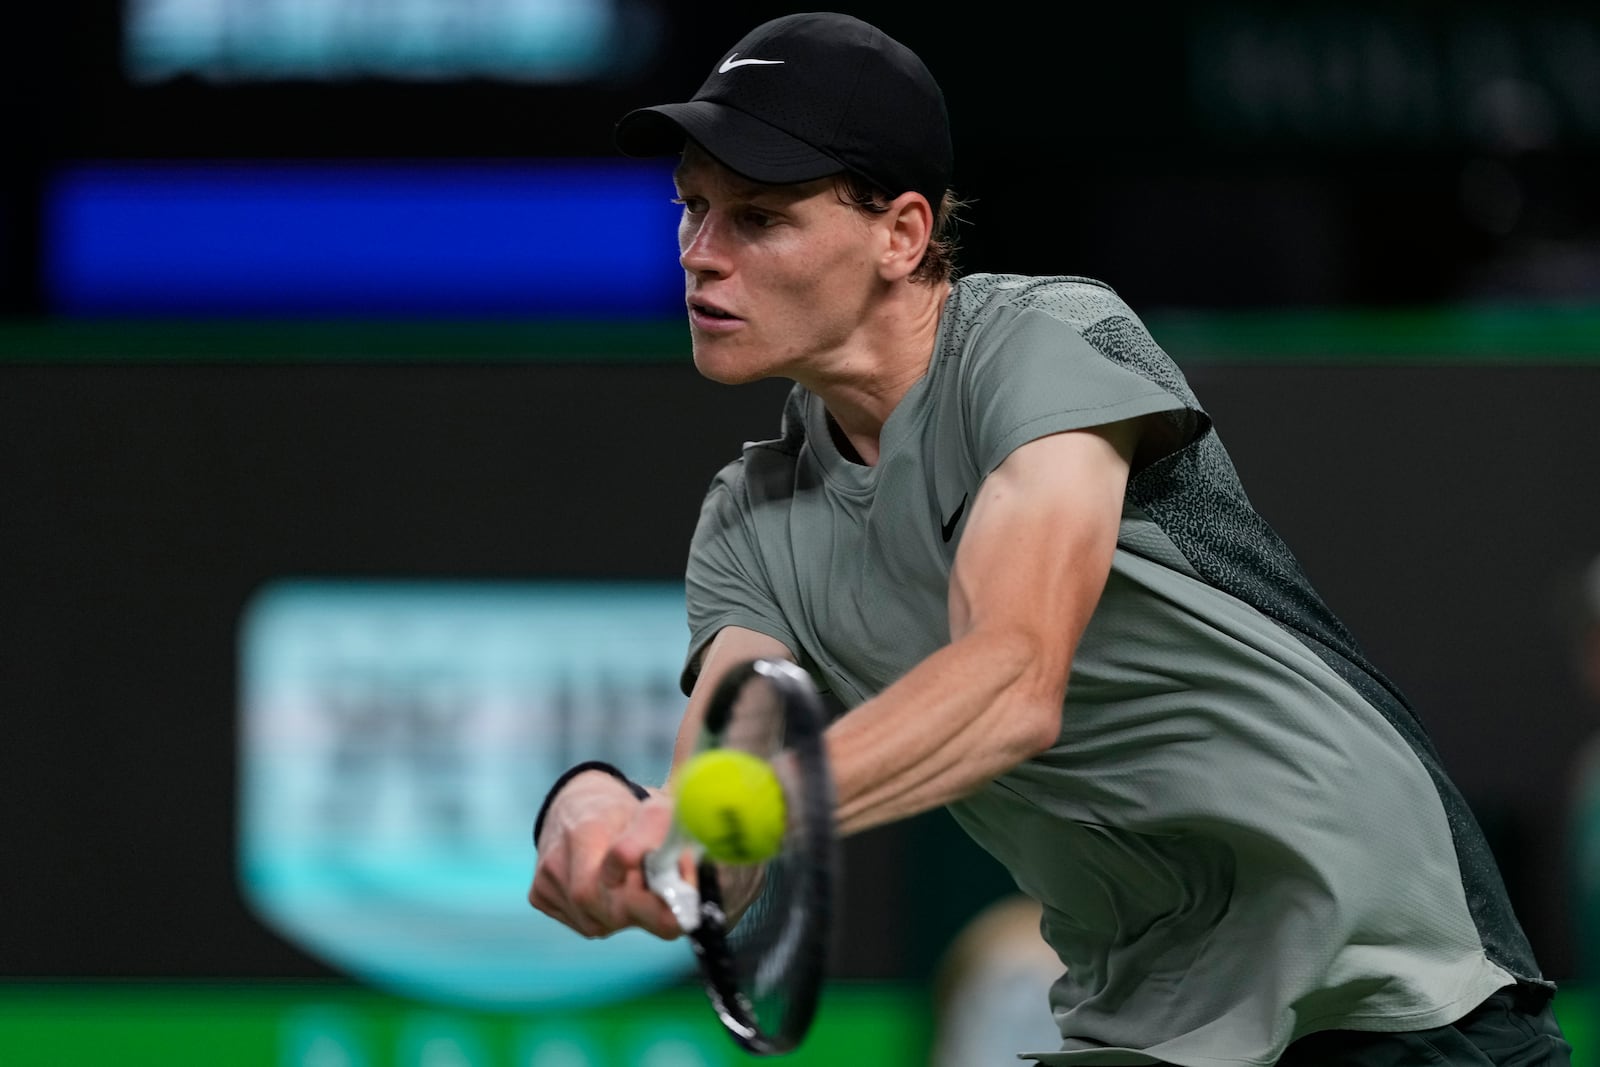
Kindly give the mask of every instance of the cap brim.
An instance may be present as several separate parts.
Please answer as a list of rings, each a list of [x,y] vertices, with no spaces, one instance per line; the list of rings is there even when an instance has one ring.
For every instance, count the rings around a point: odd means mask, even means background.
[[[682,147],[687,136],[729,169],[754,181],[776,184],[809,181],[845,171],[842,163],[772,125],[714,101],[702,100],[644,108],[629,113],[616,125],[615,142],[625,154],[643,157],[676,154]]]

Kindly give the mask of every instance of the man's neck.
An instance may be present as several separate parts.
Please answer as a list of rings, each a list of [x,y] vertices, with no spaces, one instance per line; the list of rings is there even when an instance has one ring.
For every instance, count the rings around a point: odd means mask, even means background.
[[[952,287],[946,282],[934,286],[914,285],[899,305],[887,310],[883,319],[867,332],[859,351],[843,358],[832,374],[802,383],[823,401],[842,454],[868,466],[878,463],[881,432],[890,415],[910,390],[927,373],[939,327],[942,311]]]

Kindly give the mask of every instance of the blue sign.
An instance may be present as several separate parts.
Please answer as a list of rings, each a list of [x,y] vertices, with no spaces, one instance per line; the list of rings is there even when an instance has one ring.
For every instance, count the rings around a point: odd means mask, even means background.
[[[47,297],[53,312],[70,316],[357,317],[522,317],[570,320],[661,319],[683,314],[683,273],[678,261],[670,161],[574,160],[523,165],[392,163],[160,163],[78,164],[49,176],[43,235]]]

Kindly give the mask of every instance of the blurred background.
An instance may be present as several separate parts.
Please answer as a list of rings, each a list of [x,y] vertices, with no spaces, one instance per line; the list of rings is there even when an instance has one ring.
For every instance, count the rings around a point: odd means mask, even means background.
[[[677,715],[683,557],[704,487],[742,441],[775,433],[782,383],[726,390],[689,367],[666,166],[618,158],[609,131],[629,107],[686,98],[739,35],[790,6],[647,0],[64,0],[8,7],[0,25],[5,157],[0,186],[0,1063],[363,1065],[717,1065],[743,1061],[698,998],[685,945],[581,941],[526,908],[530,821],[550,780],[577,757],[608,756],[642,778],[660,777]],[[1600,16],[1593,4],[1129,4],[956,18],[900,2],[848,7],[918,50],[945,87],[955,133],[965,270],[1087,275],[1110,283],[1140,314],[1209,407],[1253,497],[1372,656],[1409,693],[1488,832],[1582,1058],[1588,1063],[1600,827],[1586,752],[1600,714],[1600,476]],[[958,1021],[947,998],[971,973],[971,933],[1014,906],[1005,874],[938,813],[850,841],[831,983],[802,1062],[934,1063]]]

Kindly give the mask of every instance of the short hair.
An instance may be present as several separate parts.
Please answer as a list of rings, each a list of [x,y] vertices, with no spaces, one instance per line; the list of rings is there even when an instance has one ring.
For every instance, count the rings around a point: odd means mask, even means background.
[[[911,281],[930,284],[953,281],[958,275],[957,261],[959,213],[968,205],[947,189],[934,207],[934,226],[927,249],[910,276]],[[841,202],[868,215],[880,215],[886,212],[893,197],[881,187],[854,172],[844,171],[836,177],[835,188]]]

